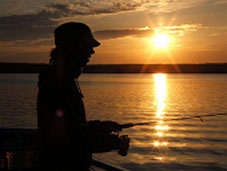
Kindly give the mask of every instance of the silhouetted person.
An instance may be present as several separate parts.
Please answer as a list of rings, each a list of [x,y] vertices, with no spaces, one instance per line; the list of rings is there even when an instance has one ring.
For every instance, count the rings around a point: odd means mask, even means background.
[[[83,69],[89,61],[89,59],[94,52],[93,48],[101,44],[93,38],[91,31],[88,26],[82,23],[75,23],[71,22],[60,25],[55,31],[55,43],[56,47],[52,50],[51,54],[50,65],[40,73],[38,86],[39,88],[37,105],[39,144],[39,160],[40,170],[46,170],[51,171],[62,170],[66,171],[71,170],[79,170],[77,171],[89,170],[92,158],[92,153],[97,152],[107,152],[113,150],[123,150],[126,156],[129,145],[128,139],[120,138],[116,135],[111,134],[112,131],[120,131],[121,127],[118,123],[110,121],[91,121],[87,122],[83,103],[82,99],[83,95],[81,91],[77,80]]]

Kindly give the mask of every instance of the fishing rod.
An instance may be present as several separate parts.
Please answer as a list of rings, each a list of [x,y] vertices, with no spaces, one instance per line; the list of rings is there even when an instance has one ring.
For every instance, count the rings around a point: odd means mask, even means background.
[[[200,119],[201,122],[203,122],[203,119],[201,118],[207,117],[222,116],[227,115],[227,111],[226,113],[219,113],[213,114],[199,115],[189,116],[177,118],[168,119],[164,119],[161,121],[172,121],[183,120],[194,119],[198,119],[196,118]],[[130,123],[122,124],[121,127],[123,129],[130,128],[136,126],[150,125],[159,122],[157,121],[151,121],[149,122],[134,123]]]

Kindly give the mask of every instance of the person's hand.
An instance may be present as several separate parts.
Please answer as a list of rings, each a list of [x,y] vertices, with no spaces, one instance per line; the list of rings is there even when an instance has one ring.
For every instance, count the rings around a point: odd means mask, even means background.
[[[102,121],[101,123],[103,130],[104,131],[108,133],[114,132],[118,132],[122,130],[122,129],[121,125],[116,122],[110,121]]]

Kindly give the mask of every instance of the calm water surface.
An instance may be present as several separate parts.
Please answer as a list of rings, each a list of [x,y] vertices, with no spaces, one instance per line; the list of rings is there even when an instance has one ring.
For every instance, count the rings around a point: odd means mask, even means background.
[[[84,100],[86,108],[88,120],[98,119],[105,120],[113,120],[122,123],[134,122],[132,123],[142,122],[157,121],[157,123],[148,126],[140,126],[124,130],[121,134],[128,134],[131,139],[131,146],[127,157],[122,157],[113,152],[102,154],[96,154],[94,157],[119,165],[128,169],[137,171],[141,170],[227,170],[227,116],[221,116],[209,118],[205,118],[203,123],[196,119],[180,121],[164,121],[167,119],[206,114],[227,112],[227,74],[84,74],[80,79],[81,87],[85,97]],[[0,74],[0,127],[36,127],[36,114],[37,74]]]

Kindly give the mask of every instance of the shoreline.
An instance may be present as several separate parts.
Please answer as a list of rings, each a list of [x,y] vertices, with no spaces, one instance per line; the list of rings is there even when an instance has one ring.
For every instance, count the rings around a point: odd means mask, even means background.
[[[210,74],[223,74],[227,73],[227,63],[212,63],[208,64],[95,64],[86,66],[86,67],[83,72],[86,73],[93,74],[109,74],[107,73],[114,74],[124,74],[149,73],[178,73],[182,74],[187,73],[196,73],[203,74],[201,73]],[[44,68],[49,65],[47,64],[42,64],[20,63],[6,63],[0,62],[0,74],[15,73],[13,74],[20,73],[38,73]]]

